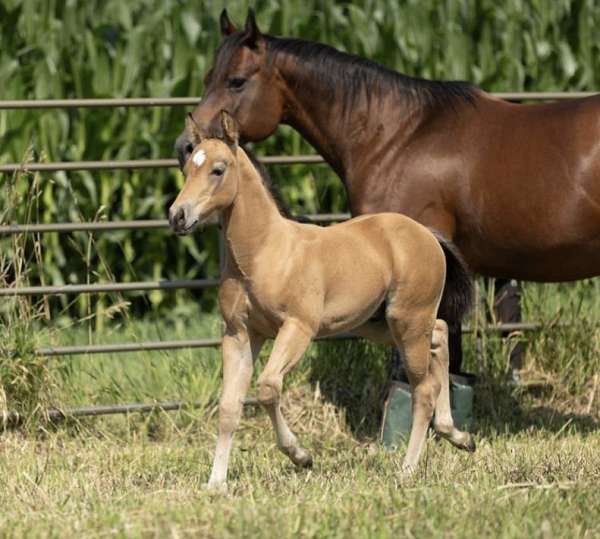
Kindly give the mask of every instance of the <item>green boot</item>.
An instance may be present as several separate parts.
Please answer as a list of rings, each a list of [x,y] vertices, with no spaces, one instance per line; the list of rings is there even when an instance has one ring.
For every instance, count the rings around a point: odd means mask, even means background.
[[[460,375],[450,374],[450,391],[451,411],[454,425],[457,429],[469,431],[473,423],[473,405],[474,387],[476,379],[474,375],[466,373],[461,373]]]
[[[384,407],[384,413],[382,422],[381,441],[385,448],[391,450],[396,449],[399,445],[407,444],[412,424],[412,399],[409,383],[393,380]]]
[[[412,398],[409,383],[393,380],[384,407],[384,413],[382,422],[381,439],[382,444],[388,449],[394,449],[403,444],[407,444],[412,424]],[[451,411],[455,427],[461,430],[469,430],[473,422],[473,388],[476,376],[466,373],[459,375],[450,374],[450,391]]]

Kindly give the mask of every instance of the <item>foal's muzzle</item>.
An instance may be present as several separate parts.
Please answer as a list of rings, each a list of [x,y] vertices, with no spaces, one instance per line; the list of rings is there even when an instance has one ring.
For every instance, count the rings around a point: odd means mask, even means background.
[[[179,235],[184,235],[193,231],[198,224],[199,220],[198,212],[190,204],[185,203],[177,205],[173,204],[169,210],[169,223],[171,228]]]

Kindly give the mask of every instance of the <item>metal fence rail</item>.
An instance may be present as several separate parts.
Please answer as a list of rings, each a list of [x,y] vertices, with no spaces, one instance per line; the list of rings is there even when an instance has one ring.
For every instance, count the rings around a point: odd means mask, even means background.
[[[63,109],[78,108],[144,107],[194,106],[201,102],[201,97],[197,97],[175,97],[153,98],[119,98],[97,99],[93,98],[85,99],[60,99],[38,100],[8,100],[0,101],[0,109],[48,109],[59,108]],[[558,91],[556,92],[494,92],[490,94],[499,98],[512,101],[530,100],[534,101],[561,100],[592,96],[597,92],[566,92]]]
[[[219,279],[191,279],[184,280],[123,283],[90,284],[57,286],[40,286],[0,289],[0,296],[12,296],[46,294],[70,294],[160,290],[187,288],[205,288],[218,285]],[[181,98],[72,99],[44,100],[16,100],[0,101],[0,109],[57,109],[119,107],[141,107],[194,106],[200,101],[199,97]],[[37,351],[41,356],[50,357],[74,355],[150,351],[192,348],[215,348],[220,346],[221,338],[205,338],[192,340],[143,342],[53,347],[43,348]],[[0,173],[12,173],[22,170],[38,172],[93,170],[123,170],[179,167],[176,159],[142,159],[136,160],[85,161],[37,163],[16,163],[0,164]],[[144,220],[77,223],[13,224],[0,226],[0,236],[27,233],[38,233],[95,232],[121,230],[145,230],[167,228],[167,220]],[[47,417],[52,420],[120,413],[179,410],[185,407],[198,407],[208,405],[200,402],[187,403],[170,401],[147,404],[136,403],[121,405],[84,407],[63,410],[53,409],[47,411]],[[593,96],[594,92],[507,92],[492,94],[497,97],[512,101],[537,101],[560,100]],[[482,328],[462,327],[465,333],[476,331],[497,332],[520,332],[537,331],[542,327],[540,323],[490,324]],[[270,165],[313,164],[324,163],[320,155],[297,155],[293,156],[267,156],[259,158],[262,163]],[[304,220],[317,223],[341,221],[349,218],[349,214],[304,215]],[[25,419],[17,413],[5,412],[0,418],[0,425],[17,425]],[[352,336],[342,334],[331,339],[345,339]],[[256,399],[248,399],[245,404],[256,404]]]
[[[211,399],[207,401],[195,401],[187,403],[182,401],[170,401],[150,403],[134,403],[118,405],[109,405],[87,406],[61,409],[57,408],[53,408],[46,410],[44,414],[50,422],[57,422],[84,417],[92,417],[106,415],[137,413],[147,413],[159,411],[176,411],[184,409],[190,409],[207,408],[218,404],[217,399]],[[27,417],[12,411],[0,413],[0,427],[16,427],[24,423],[27,419]],[[259,402],[256,398],[248,397],[244,401],[244,406],[258,406]]]
[[[44,416],[52,423],[86,417],[95,417],[107,415],[177,411],[184,409],[207,408],[219,404],[215,398],[207,401],[196,401],[192,402],[172,401],[149,403],[136,403],[109,405],[100,405],[61,409],[57,408],[52,408],[44,412]],[[149,351],[188,348],[213,348],[220,347],[221,339],[212,338],[186,341],[164,341],[140,343],[129,343],[113,345],[95,345],[47,348],[39,350],[40,356],[58,356],[82,354]],[[533,323],[513,323],[505,324],[486,325],[485,330],[489,332],[519,332],[536,331],[540,329],[541,324]],[[27,420],[26,416],[13,411],[2,411],[0,415],[0,429],[15,428],[21,425]],[[247,397],[244,401],[244,406],[259,406],[259,401],[254,397]],[[353,336],[344,334],[320,340],[344,339],[353,338]],[[463,333],[475,331],[475,328],[463,327]]]
[[[141,160],[121,160],[56,162],[42,163],[12,163],[0,165],[0,173],[11,173],[19,171],[41,172],[64,171],[118,170],[149,169],[178,168],[180,163],[175,159],[145,159]],[[317,164],[326,162],[320,155],[297,155],[295,156],[264,156],[258,158],[260,162],[266,165]]]
[[[211,348],[219,348],[221,345],[221,338],[205,338],[203,339],[140,342],[112,344],[82,345],[58,347],[51,347],[39,349],[38,354],[44,357],[51,357],[71,355],[114,353],[169,350],[174,349]],[[338,340],[353,339],[358,337],[346,333],[314,339],[319,341],[326,340]]]
[[[201,97],[190,97],[188,98],[145,98],[101,99],[68,99],[46,100],[16,100],[0,101],[0,109],[40,109],[65,108],[133,107],[151,107],[195,105],[200,102]],[[24,170],[33,172],[91,170],[121,170],[159,168],[174,168],[179,165],[176,159],[147,159],[143,160],[74,161],[68,162],[34,163],[12,163],[0,165],[0,172],[8,173]],[[500,92],[490,94],[499,98],[512,101],[536,101],[563,100],[594,96],[596,92]],[[324,163],[323,157],[317,155],[300,155],[296,156],[268,156],[259,158],[262,163],[283,165],[292,164],[303,164]]]
[[[162,98],[109,98],[59,99],[35,100],[10,100],[0,101],[0,109],[48,109],[59,108],[63,109],[78,108],[102,108],[125,107],[155,107],[188,106],[196,105],[201,101],[201,97],[166,97]]]
[[[85,345],[54,347],[49,347],[38,350],[39,355],[45,357],[68,356],[74,355],[133,352],[201,348],[213,348],[220,347],[221,343],[221,338],[206,338],[204,339],[158,341],[111,344]]]
[[[167,290],[180,289],[184,288],[189,289],[200,289],[214,287],[219,284],[219,279],[189,279],[185,280],[159,281],[143,281],[123,283],[82,284],[55,286],[38,286],[26,287],[4,288],[0,288],[0,296],[22,296],[45,295],[64,295],[115,292],[138,291]]]
[[[221,338],[206,338],[202,339],[188,340],[138,342],[111,344],[83,345],[41,348],[37,351],[39,355],[45,357],[114,353],[170,350],[179,349],[208,348],[217,348],[221,346]],[[484,331],[491,333],[536,332],[543,326],[539,323],[504,323],[502,324],[486,324]],[[341,340],[359,338],[351,334],[339,334],[331,337],[316,338],[317,341],[332,340]],[[471,333],[478,330],[469,326],[463,326],[462,333]]]
[[[547,101],[566,100],[580,98],[590,97],[598,94],[598,92],[579,91],[565,92],[561,91],[553,92],[525,92],[492,92],[491,95],[509,101]]]
[[[126,220],[122,221],[88,222],[53,223],[41,224],[18,224],[4,225],[0,226],[0,236],[4,235],[8,235],[32,233],[49,233],[56,232],[61,233],[85,231],[86,232],[97,232],[121,230],[133,230],[166,229],[169,227],[167,220]],[[298,219],[315,223],[327,223],[344,221],[350,218],[350,213],[331,213],[329,214],[311,214],[298,217]]]
[[[135,220],[87,222],[50,223],[34,224],[18,224],[4,225],[0,226],[0,235],[28,234],[29,233],[49,233],[56,232],[60,233],[77,232],[96,232],[122,230],[138,230],[161,229],[168,228],[168,222],[165,218],[160,220]]]

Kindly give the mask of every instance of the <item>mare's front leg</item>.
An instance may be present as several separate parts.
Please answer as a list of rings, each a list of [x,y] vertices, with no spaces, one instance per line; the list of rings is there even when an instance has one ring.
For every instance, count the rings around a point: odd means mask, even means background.
[[[233,434],[238,428],[242,413],[244,401],[249,387],[253,370],[253,361],[258,355],[264,341],[262,337],[243,330],[238,330],[230,333],[229,329],[222,340],[223,366],[223,377],[224,383],[219,408],[219,429],[212,470],[207,488],[225,492],[227,487],[226,483],[229,458],[232,445]]]
[[[288,426],[282,414],[280,407],[280,401],[283,383],[283,378],[299,361],[309,345],[314,335],[306,325],[294,319],[285,320],[275,339],[272,352],[264,370],[258,380],[258,399],[268,413],[273,425],[276,435],[279,449],[291,459],[297,466],[308,467],[312,466],[312,458],[298,443],[297,439]]]

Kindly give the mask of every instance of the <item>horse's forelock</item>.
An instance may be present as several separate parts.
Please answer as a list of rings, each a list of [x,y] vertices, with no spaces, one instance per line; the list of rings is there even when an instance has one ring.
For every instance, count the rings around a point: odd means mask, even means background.
[[[237,55],[244,45],[246,37],[244,31],[237,31],[225,37],[215,53],[215,57],[214,64],[210,71],[211,75],[211,81],[220,81],[224,79],[228,73]]]

